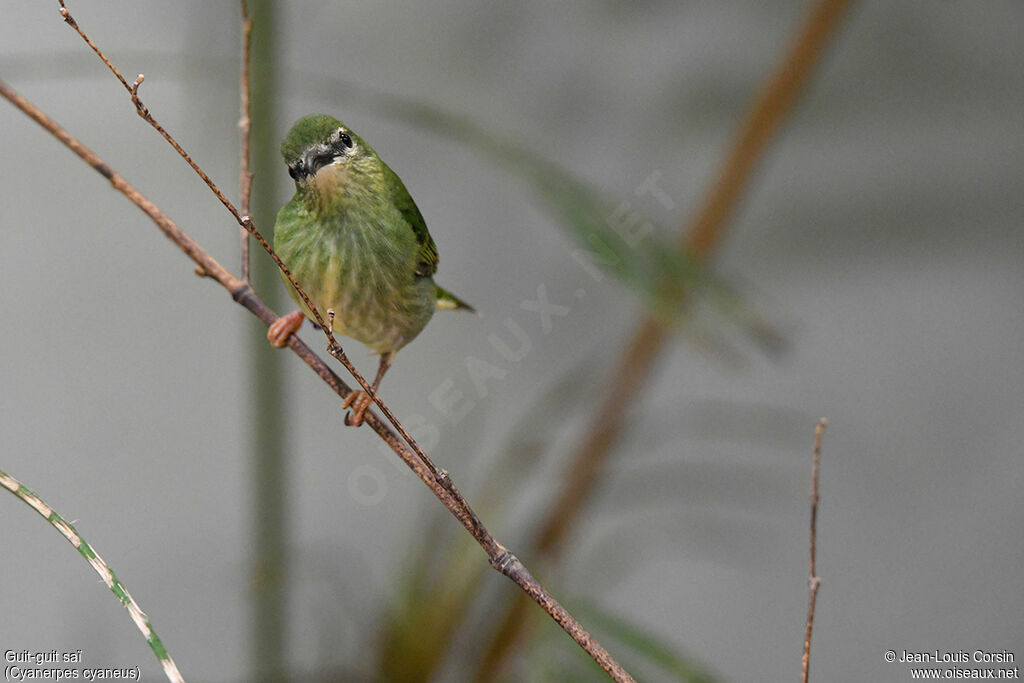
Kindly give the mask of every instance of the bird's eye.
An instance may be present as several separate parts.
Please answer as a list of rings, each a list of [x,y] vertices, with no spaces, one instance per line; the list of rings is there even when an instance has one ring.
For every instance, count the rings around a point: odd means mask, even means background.
[[[288,171],[290,176],[293,180],[298,180],[301,174],[301,170],[302,162],[298,161],[288,167]]]
[[[342,129],[338,129],[335,135],[336,139],[347,147],[352,149],[353,145],[352,139],[349,134]]]

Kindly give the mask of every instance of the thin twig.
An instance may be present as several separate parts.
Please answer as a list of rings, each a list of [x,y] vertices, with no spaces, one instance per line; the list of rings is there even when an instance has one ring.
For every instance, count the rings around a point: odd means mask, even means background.
[[[604,647],[600,645],[578,621],[543,588],[516,557],[494,538],[478,519],[444,470],[431,469],[430,462],[413,439],[408,447],[371,411],[364,420],[396,453],[470,533],[487,554],[492,567],[509,578],[539,605],[616,681],[634,680]],[[148,199],[84,145],[1,80],[0,94],[38,123],[96,170],[138,207],[207,274],[231,292],[233,298],[269,326],[277,317],[259,298],[249,285],[232,275]],[[347,396],[352,390],[293,334],[287,343],[339,396]],[[294,279],[253,225],[246,215],[243,222],[252,228],[252,233],[294,284]],[[342,361],[366,390],[371,389],[347,360],[333,336],[329,335],[330,342]],[[323,329],[326,325],[314,307],[309,306]],[[383,411],[387,408],[374,397]]]
[[[203,180],[214,194],[231,213],[241,225],[242,216],[235,207],[175,139],[169,135],[157,121],[151,116],[149,111],[138,96],[138,90],[144,80],[144,75],[140,73],[132,84],[128,83],[121,73],[79,26],[66,7],[65,0],[58,0],[61,7],[60,12],[65,22],[73,28],[103,62],[119,81],[129,94],[137,114],[153,127],[178,153]]]
[[[792,108],[839,26],[850,0],[818,0],[806,15],[784,58],[765,84],[739,127],[715,181],[703,204],[692,219],[681,226],[680,247],[700,262],[707,261],[722,240],[727,222],[744,191],[748,186],[757,162]],[[641,320],[622,352],[583,439],[571,457],[563,487],[546,513],[531,548],[547,560],[556,560],[569,532],[579,520],[585,503],[597,488],[604,465],[627,423],[626,410],[642,391],[670,333],[655,317],[648,315]],[[477,681],[493,680],[525,626],[525,603],[519,600],[511,605],[489,645],[477,675]]]
[[[251,42],[253,23],[249,15],[246,0],[241,0],[242,28],[242,62],[240,92],[241,100],[239,125],[241,142],[240,200],[242,215],[251,215],[250,204],[253,175],[250,168],[250,141],[251,121],[250,90]],[[241,246],[241,278],[246,284],[250,283],[250,235],[244,226],[240,228]]]
[[[81,536],[72,524],[68,522],[37,495],[14,478],[0,470],[0,485],[10,491],[45,519],[67,539],[88,562],[126,609],[135,625],[145,638],[160,663],[167,678],[174,683],[184,683],[184,678],[153,628],[148,618],[109,566]]]
[[[815,428],[815,434],[813,450],[811,493],[810,501],[811,507],[809,553],[809,597],[802,660],[802,683],[808,683],[811,640],[814,620],[816,599],[821,580],[816,571],[815,561],[816,555],[816,524],[819,500],[819,466],[822,436],[827,424],[827,419],[821,418]]]

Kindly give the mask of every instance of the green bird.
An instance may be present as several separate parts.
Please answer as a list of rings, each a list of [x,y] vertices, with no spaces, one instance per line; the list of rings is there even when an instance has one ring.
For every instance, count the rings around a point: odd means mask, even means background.
[[[297,190],[292,198],[278,213],[274,229],[274,248],[326,322],[328,309],[334,311],[334,331],[359,341],[381,356],[372,389],[375,394],[396,353],[420,333],[437,309],[473,310],[468,304],[436,285],[432,277],[437,270],[438,252],[421,214],[400,178],[363,139],[335,118],[325,115],[311,115],[298,119],[284,139],[280,149]],[[266,334],[272,346],[283,347],[311,313],[282,272],[282,278],[299,309],[275,321]],[[343,403],[343,408],[353,408],[349,424],[359,425],[373,399],[364,392],[352,392]]]

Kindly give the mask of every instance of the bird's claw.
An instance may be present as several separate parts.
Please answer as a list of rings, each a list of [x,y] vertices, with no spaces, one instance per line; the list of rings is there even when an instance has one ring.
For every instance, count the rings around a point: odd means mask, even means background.
[[[351,391],[342,403],[342,409],[352,408],[351,414],[346,416],[345,420],[345,424],[351,426],[358,426],[362,424],[364,417],[366,411],[373,402],[373,399],[364,391]]]
[[[281,348],[287,345],[289,337],[300,329],[304,319],[304,315],[301,311],[297,310],[284,316],[280,317],[269,326],[267,333],[267,338],[272,347]]]

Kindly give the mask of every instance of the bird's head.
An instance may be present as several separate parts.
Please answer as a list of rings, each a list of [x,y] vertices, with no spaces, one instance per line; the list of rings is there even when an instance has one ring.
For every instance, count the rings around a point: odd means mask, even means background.
[[[345,187],[357,182],[359,178],[370,179],[381,162],[372,148],[340,121],[328,115],[317,114],[303,117],[295,123],[282,142],[281,151],[291,176],[300,189],[313,189],[317,195],[331,195]]]

